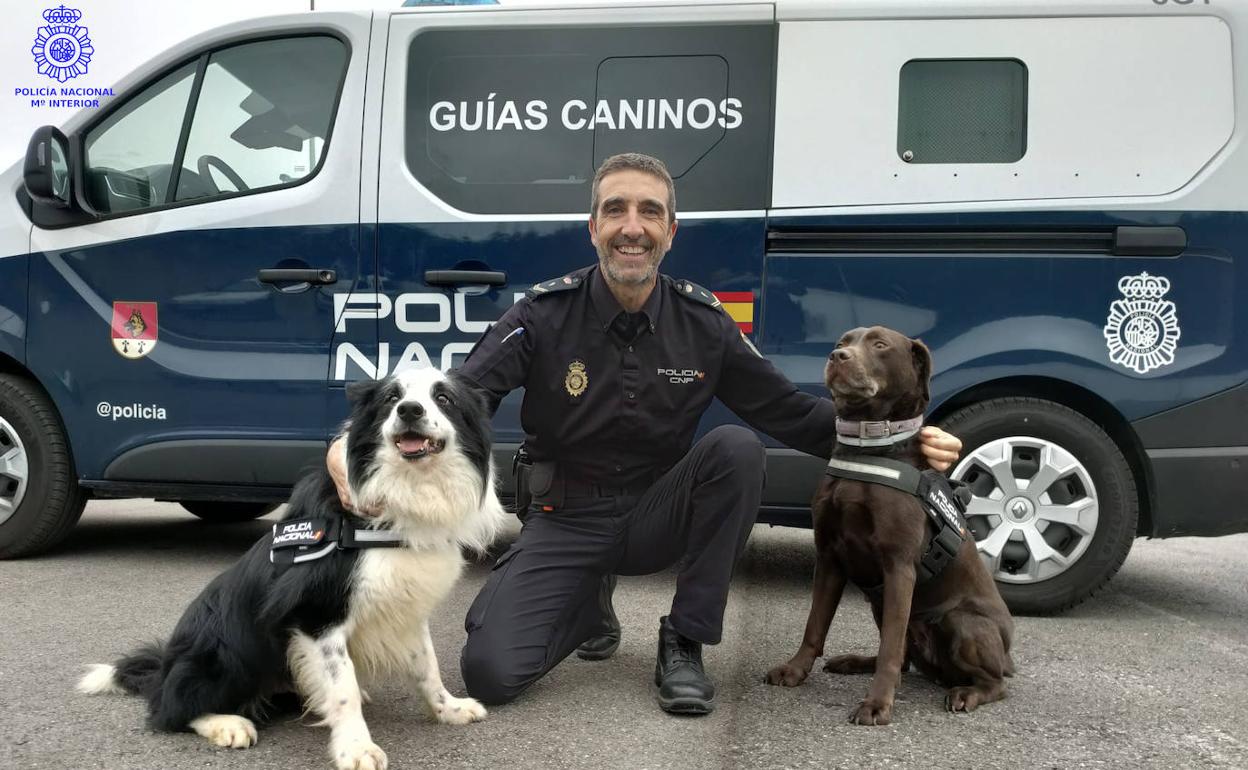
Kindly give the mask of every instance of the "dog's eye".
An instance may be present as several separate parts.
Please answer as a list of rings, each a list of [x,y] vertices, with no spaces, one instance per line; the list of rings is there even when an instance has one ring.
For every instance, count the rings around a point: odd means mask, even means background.
[[[387,396],[386,403],[392,403],[396,402],[400,400],[400,395],[396,393],[392,393]]]
[[[451,402],[450,398],[445,394],[438,394],[435,399],[438,404],[443,405],[449,405]]]
[[[889,346],[885,341],[881,340],[874,341],[874,347],[877,349],[885,349]]]

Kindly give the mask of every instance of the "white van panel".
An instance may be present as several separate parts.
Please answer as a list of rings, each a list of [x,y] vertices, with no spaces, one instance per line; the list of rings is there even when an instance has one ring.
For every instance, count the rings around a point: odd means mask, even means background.
[[[798,207],[1165,195],[1186,185],[1226,146],[1235,125],[1230,31],[1220,18],[1195,16],[1156,17],[782,22],[779,39],[773,206]],[[1017,58],[1028,68],[1027,148],[1017,163],[971,164],[907,164],[897,153],[899,71],[911,59]]]

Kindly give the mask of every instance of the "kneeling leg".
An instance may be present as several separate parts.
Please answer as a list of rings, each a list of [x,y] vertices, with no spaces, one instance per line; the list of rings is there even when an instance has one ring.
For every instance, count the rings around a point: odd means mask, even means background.
[[[1013,669],[998,626],[987,617],[969,613],[954,612],[947,616],[944,624],[950,636],[948,670],[952,670],[961,682],[949,689],[945,701],[946,708],[951,711],[971,711],[981,705],[1002,699],[1007,694],[1003,677]]]

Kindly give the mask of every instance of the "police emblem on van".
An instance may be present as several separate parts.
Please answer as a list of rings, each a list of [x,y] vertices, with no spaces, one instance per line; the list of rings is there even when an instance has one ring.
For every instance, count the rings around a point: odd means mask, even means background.
[[[1160,299],[1172,288],[1169,279],[1144,272],[1134,276],[1123,276],[1117,285],[1123,297],[1112,302],[1104,331],[1111,362],[1131,369],[1140,374],[1173,363],[1181,332],[1174,301]]]
[[[81,11],[61,6],[43,11],[43,17],[48,25],[37,29],[35,43],[31,50],[38,72],[62,83],[87,72],[94,50],[87,28],[76,24],[83,15]]]
[[[153,302],[114,302],[111,329],[112,344],[119,354],[128,359],[136,359],[144,357],[151,353],[157,343],[158,327],[157,304]]]
[[[565,378],[565,388],[569,395],[574,397],[578,397],[584,393],[587,388],[588,382],[588,377],[585,368],[585,364],[579,360],[574,360],[569,365],[567,374]]]

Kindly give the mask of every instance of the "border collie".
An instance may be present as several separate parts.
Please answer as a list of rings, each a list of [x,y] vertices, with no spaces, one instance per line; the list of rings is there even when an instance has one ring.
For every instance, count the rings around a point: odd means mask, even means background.
[[[96,663],[77,685],[82,693],[129,692],[147,698],[151,726],[164,731],[192,730],[220,747],[247,748],[257,741],[254,720],[262,720],[274,697],[293,692],[331,728],[330,753],[337,768],[379,770],[387,766],[386,754],[374,744],[362,714],[361,680],[403,675],[416,687],[429,714],[440,723],[462,724],[483,719],[487,711],[474,699],[452,697],[442,684],[427,621],[450,591],[464,568],[460,547],[484,551],[505,514],[495,494],[488,417],[483,401],[462,378],[430,369],[404,371],[384,380],[355,383],[347,391],[353,405],[345,448],[349,485],[356,510],[379,511],[375,518],[363,519],[344,511],[328,472],[323,468],[302,479],[293,490],[286,516],[233,566],[213,580],[185,611],[167,643],[142,647],[111,665]],[[397,547],[339,547],[343,542]],[[333,531],[342,534],[338,545],[326,542]]]

